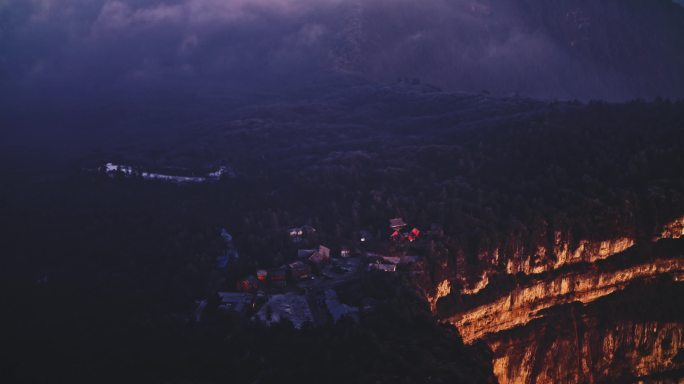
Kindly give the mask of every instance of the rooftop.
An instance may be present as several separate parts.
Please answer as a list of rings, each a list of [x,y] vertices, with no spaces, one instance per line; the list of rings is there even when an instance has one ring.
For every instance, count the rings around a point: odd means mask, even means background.
[[[313,323],[313,317],[308,302],[304,296],[293,293],[287,293],[285,294],[278,294],[271,296],[268,302],[262,306],[260,310],[254,315],[253,319],[257,320],[269,325],[279,322],[283,319],[287,319],[292,322],[293,326],[300,330],[304,324],[308,322]]]
[[[402,228],[406,226],[407,225],[404,221],[403,218],[392,218],[394,219],[390,219],[390,227],[394,229]]]

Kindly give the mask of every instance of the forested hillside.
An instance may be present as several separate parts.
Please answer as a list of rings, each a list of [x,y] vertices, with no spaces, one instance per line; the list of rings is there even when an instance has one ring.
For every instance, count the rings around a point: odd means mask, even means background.
[[[173,344],[170,359],[208,359],[208,380],[222,375],[206,352],[179,355],[184,348],[204,350],[203,330],[181,325],[191,312],[194,300],[233,285],[235,280],[259,267],[275,266],[292,259],[296,250],[286,235],[288,227],[309,223],[318,229],[318,241],[335,246],[351,241],[363,230],[369,231],[382,244],[388,240],[387,218],[400,216],[426,232],[428,237],[407,250],[426,256],[428,291],[443,276],[455,273],[477,276],[484,270],[505,272],[507,259],[516,258],[515,250],[534,249],[549,242],[553,231],[563,231],[569,243],[626,236],[650,239],[667,223],[684,213],[682,134],[684,116],[681,102],[662,101],[621,104],[542,103],[524,99],[499,99],[486,96],[454,96],[408,82],[382,89],[356,84],[314,100],[305,91],[292,101],[274,101],[233,113],[223,122],[186,133],[166,135],[163,140],[143,136],[135,143],[102,148],[86,157],[55,156],[54,162],[34,163],[32,155],[7,152],[2,214],[5,291],[20,308],[10,320],[23,322],[27,315],[42,319],[44,325],[32,324],[24,332],[36,333],[34,338],[14,340],[27,350],[37,347],[44,334],[54,340],[50,351],[69,350],[68,359],[81,359],[80,347],[90,349],[100,327],[129,327],[145,334],[121,339],[150,345],[143,337],[165,337],[162,330],[150,331],[148,325],[169,323],[170,332],[189,332],[186,346]],[[147,167],[190,166],[199,171],[223,164],[235,169],[235,176],[212,184],[176,185],[133,178],[105,176],[97,167],[110,158]],[[241,260],[227,271],[216,271],[214,259],[222,246],[216,232],[221,226],[231,229]],[[292,332],[271,330],[259,346],[232,343],[225,356],[253,347],[258,357]],[[310,333],[319,335],[349,332],[365,339],[362,328],[342,326]],[[371,365],[363,377],[396,377],[379,366]],[[445,331],[429,326],[424,337],[442,339]],[[482,256],[497,247],[503,255],[497,262]],[[138,356],[122,354],[119,358],[135,366]],[[377,347],[391,349],[397,333]],[[444,371],[445,380],[464,371]],[[458,270],[440,268],[446,260]],[[150,346],[149,356],[162,351]],[[311,370],[323,362],[313,359]]]

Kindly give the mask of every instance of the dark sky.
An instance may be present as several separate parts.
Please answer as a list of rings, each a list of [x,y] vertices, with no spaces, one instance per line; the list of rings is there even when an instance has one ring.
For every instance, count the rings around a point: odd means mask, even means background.
[[[497,94],[520,93],[536,97],[624,99],[663,93],[667,96],[681,91],[681,79],[671,78],[682,57],[682,12],[672,12],[670,0],[590,2],[575,0],[560,4],[539,0],[195,0],[0,0],[0,81],[16,95],[50,95],[54,92],[73,94],[159,86],[216,83],[237,89],[275,85],[284,78],[293,79],[315,72],[357,73],[374,80],[386,81],[401,76],[416,77],[449,90],[472,92],[487,90]],[[665,46],[659,51],[641,51],[652,45]]]

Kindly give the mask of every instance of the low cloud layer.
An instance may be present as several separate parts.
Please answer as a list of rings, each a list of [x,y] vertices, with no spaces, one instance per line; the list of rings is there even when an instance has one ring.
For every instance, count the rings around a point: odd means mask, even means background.
[[[400,77],[415,77],[453,91],[479,92],[485,90],[498,94],[519,93],[539,97],[620,99],[681,94],[684,78],[672,75],[684,56],[681,9],[666,0],[639,2],[606,1],[602,6],[570,1],[561,6],[538,0],[516,1],[468,0],[171,0],[0,0],[0,80],[15,92],[39,92],[43,89],[114,89],[166,83],[191,84],[211,81],[229,87],[269,86],[281,79],[328,71],[358,74],[380,82]],[[648,45],[653,37],[666,46],[646,53],[652,58],[624,62],[625,53]],[[600,18],[618,10],[624,11],[615,27]],[[640,9],[648,5],[648,13]],[[636,20],[640,25],[628,25]]]
[[[291,0],[270,1],[262,0],[188,0],[162,3],[150,1],[90,0],[16,0],[3,5],[3,18],[9,26],[4,33],[3,76],[26,82],[72,80],[76,77],[104,85],[108,82],[148,81],[167,78],[224,75],[230,77],[246,71],[253,75],[260,71],[293,70],[313,59],[319,61],[318,43],[325,30],[325,26],[316,24],[315,20],[308,20],[315,11],[303,1]],[[314,8],[318,9],[332,6],[333,2],[321,1]]]

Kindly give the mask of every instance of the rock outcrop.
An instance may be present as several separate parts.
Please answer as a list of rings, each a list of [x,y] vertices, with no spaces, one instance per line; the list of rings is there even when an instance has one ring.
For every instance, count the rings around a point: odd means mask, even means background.
[[[674,288],[671,284],[653,289],[644,297],[641,292],[646,288],[641,286],[628,292],[620,293],[618,298],[610,297],[588,306],[574,304],[556,309],[543,318],[524,326],[484,338],[492,351],[494,372],[501,384],[512,383],[584,383],[613,382],[643,382],[678,383],[682,376],[684,343],[684,315],[677,302],[659,299],[653,295],[662,295],[662,290],[669,291]],[[673,294],[683,294],[684,285],[680,283]],[[642,311],[635,310],[634,306],[642,307]]]
[[[681,217],[667,224],[662,228],[660,234],[654,239],[657,240],[668,238],[680,238],[684,236],[684,217]]]
[[[505,254],[500,248],[480,251],[477,256],[479,264],[475,272],[471,269],[465,267],[466,262],[462,259],[464,255],[459,255],[455,263],[441,262],[439,268],[443,273],[432,290],[426,296],[436,309],[436,300],[450,293],[469,295],[475,294],[488,286],[491,276],[499,274],[515,275],[521,273],[527,275],[535,275],[561,269],[581,263],[593,263],[604,260],[621,253],[637,244],[637,236],[622,236],[612,239],[597,240],[581,239],[573,243],[569,233],[558,231],[552,233],[553,241],[533,247],[521,245]],[[667,223],[656,230],[657,234],[653,237],[653,241],[665,239],[676,239],[684,236],[684,215]],[[436,287],[443,284],[445,280],[449,280],[449,286],[458,285],[459,289],[451,289],[445,295],[444,290],[438,293]]]
[[[596,270],[586,273],[567,273],[549,280],[541,280],[526,286],[517,288],[493,301],[455,315],[444,320],[457,326],[465,343],[470,343],[488,334],[504,331],[527,323],[536,318],[543,316],[543,311],[553,307],[574,302],[588,303],[625,288],[629,283],[666,274],[673,276],[677,279],[684,280],[684,257],[673,259],[660,259],[613,271],[605,271]]]
[[[433,294],[428,296],[432,308],[441,315],[441,320],[456,326],[466,344],[484,341],[492,351],[494,372],[500,383],[563,383],[617,381],[674,382],[669,379],[684,374],[684,316],[675,310],[666,311],[667,316],[653,317],[649,315],[667,306],[680,307],[681,296],[675,294],[655,309],[628,298],[621,305],[629,309],[628,316],[616,316],[607,304],[636,284],[646,284],[666,278],[684,293],[684,242],[684,216],[654,230],[654,243],[639,246],[637,238],[625,236],[600,241],[580,240],[571,246],[567,236],[557,231],[547,245],[538,246],[534,252],[525,253],[523,248],[506,256],[497,249],[479,254],[478,259],[487,265],[481,273],[440,279]],[[653,297],[668,295],[667,291],[653,291]],[[443,301],[449,310],[441,312]]]

